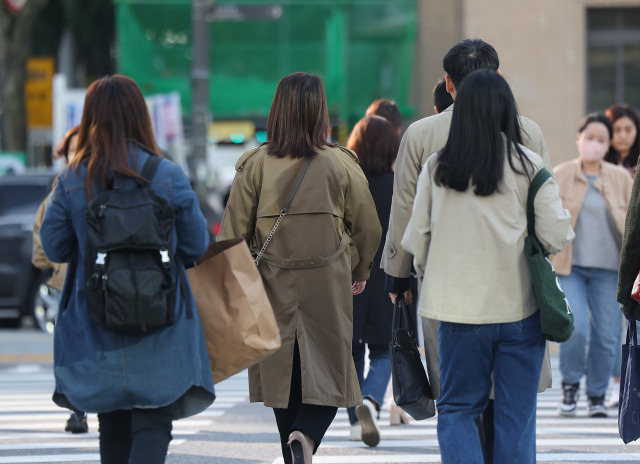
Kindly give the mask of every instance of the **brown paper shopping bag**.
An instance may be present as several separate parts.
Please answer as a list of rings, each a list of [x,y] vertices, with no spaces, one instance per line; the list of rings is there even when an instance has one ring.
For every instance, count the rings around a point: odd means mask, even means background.
[[[202,323],[205,338],[215,384],[267,357],[280,347],[281,343],[278,326],[260,275],[246,243],[243,239],[230,239],[211,244],[205,254],[194,267],[187,270],[187,274]]]

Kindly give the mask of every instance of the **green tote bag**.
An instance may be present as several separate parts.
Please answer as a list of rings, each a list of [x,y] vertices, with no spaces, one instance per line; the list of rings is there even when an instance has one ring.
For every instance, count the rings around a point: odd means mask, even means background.
[[[574,329],[574,316],[547,254],[535,234],[535,224],[534,201],[536,195],[541,186],[551,177],[551,173],[543,168],[535,176],[529,188],[526,208],[528,228],[528,235],[525,239],[524,252],[531,271],[534,290],[540,312],[541,326],[542,331],[548,340],[558,342],[563,342],[569,339]]]

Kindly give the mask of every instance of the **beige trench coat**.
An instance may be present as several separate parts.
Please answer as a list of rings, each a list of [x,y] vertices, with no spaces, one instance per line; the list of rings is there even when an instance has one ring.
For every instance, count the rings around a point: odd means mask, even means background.
[[[250,399],[275,408],[288,408],[294,346],[297,338],[301,362],[302,398],[304,403],[340,407],[351,407],[361,403],[361,395],[351,352],[352,332],[352,282],[368,280],[373,259],[380,242],[381,228],[367,182],[354,153],[342,147],[323,147],[315,155],[287,213],[276,232],[259,266],[260,271],[281,332],[282,346],[274,355],[249,369]],[[219,239],[245,238],[254,252],[261,248],[292,189],[306,160],[268,156],[266,145],[242,155],[236,166],[236,173],[222,222]]]

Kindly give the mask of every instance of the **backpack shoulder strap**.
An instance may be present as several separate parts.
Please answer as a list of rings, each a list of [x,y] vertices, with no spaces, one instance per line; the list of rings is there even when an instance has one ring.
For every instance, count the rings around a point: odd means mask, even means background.
[[[535,220],[534,201],[537,193],[541,187],[548,179],[552,177],[551,173],[546,169],[542,167],[534,177],[530,184],[528,192],[526,212],[527,216],[527,228],[530,235],[535,235]]]
[[[188,319],[192,319],[193,315],[191,305],[191,298],[188,286],[187,285],[187,277],[184,268],[184,264],[176,252],[174,256],[177,263],[178,272],[180,273],[180,284],[182,295],[186,302],[186,311]],[[143,167],[140,175],[145,179],[151,182],[162,159],[160,156],[154,154],[150,154]]]
[[[162,160],[160,156],[156,155],[150,155],[147,159],[143,166],[142,170],[140,174],[142,177],[150,183],[154,177],[159,165]]]

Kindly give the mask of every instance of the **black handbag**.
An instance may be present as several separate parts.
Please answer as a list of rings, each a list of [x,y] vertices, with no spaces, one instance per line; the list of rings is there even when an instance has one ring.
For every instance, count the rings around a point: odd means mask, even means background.
[[[636,321],[633,317],[628,320],[628,327],[626,340],[626,344],[622,345],[622,355],[618,423],[619,433],[625,445],[640,438],[640,363],[640,348],[637,341]]]
[[[435,403],[427,375],[419,353],[414,322],[409,312],[403,296],[398,296],[394,308],[393,317],[392,340],[390,344],[390,350],[393,394],[395,403],[416,420],[426,419],[435,416]]]

